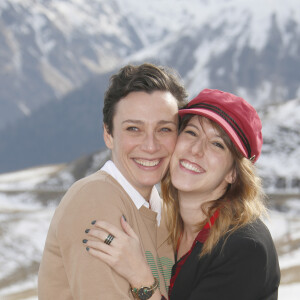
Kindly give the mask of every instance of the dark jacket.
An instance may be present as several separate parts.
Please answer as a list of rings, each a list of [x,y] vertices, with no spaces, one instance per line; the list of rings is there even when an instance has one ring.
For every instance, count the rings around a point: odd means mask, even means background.
[[[224,238],[220,240],[211,253],[199,259],[199,254],[202,248],[203,244],[198,242],[180,271],[174,285],[171,296],[171,300],[255,300],[273,300],[277,299],[280,279],[280,272],[276,250],[269,231],[262,221],[258,220],[255,222],[247,225],[239,229],[229,236],[223,248]]]

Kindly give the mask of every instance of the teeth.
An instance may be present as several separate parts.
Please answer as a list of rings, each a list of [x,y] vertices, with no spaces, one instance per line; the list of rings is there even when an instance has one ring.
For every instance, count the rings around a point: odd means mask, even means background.
[[[192,171],[199,173],[201,172],[201,170],[193,165],[185,161],[180,161],[180,164],[185,168]]]
[[[153,167],[159,164],[160,160],[148,161],[150,160],[143,160],[135,159],[135,161],[139,164],[143,166],[149,167]]]

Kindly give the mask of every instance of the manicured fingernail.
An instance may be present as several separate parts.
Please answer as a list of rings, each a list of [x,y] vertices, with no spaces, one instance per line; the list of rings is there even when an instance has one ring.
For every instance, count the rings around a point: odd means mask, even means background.
[[[90,229],[86,229],[85,232],[85,233],[89,233]]]
[[[90,248],[88,247],[86,247],[86,249],[88,252]]]
[[[87,243],[88,240],[87,239],[83,239],[82,243],[83,241],[83,243]]]
[[[123,214],[122,216],[125,222],[126,221],[127,223],[127,220],[125,216]]]
[[[95,220],[90,223],[93,225],[96,223],[96,220]]]

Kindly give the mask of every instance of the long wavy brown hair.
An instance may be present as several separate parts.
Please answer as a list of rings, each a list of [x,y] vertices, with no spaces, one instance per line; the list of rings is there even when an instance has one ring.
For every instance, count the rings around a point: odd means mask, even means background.
[[[200,231],[216,210],[219,209],[219,216],[210,230],[209,236],[203,246],[200,257],[211,252],[214,247],[222,237],[227,236],[239,228],[266,214],[265,199],[265,195],[262,188],[261,180],[256,173],[256,169],[253,163],[247,158],[243,157],[234,145],[226,133],[217,123],[210,121],[212,125],[220,135],[229,149],[233,156],[234,161],[233,166],[235,170],[235,179],[233,183],[228,185],[227,189],[221,198],[207,202],[202,205],[202,209],[206,219],[198,224],[196,230]],[[173,185],[171,179],[169,170],[161,182],[161,188],[164,205],[164,209],[166,213],[168,228],[170,233],[169,238],[175,250],[184,226],[183,221],[180,214],[178,190]],[[191,118],[196,115],[187,115],[183,118],[179,132],[182,132]],[[201,122],[202,117],[199,116]]]

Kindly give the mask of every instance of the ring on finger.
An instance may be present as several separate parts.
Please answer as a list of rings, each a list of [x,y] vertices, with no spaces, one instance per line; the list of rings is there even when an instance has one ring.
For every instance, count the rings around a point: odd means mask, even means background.
[[[115,237],[111,234],[108,234],[108,235],[104,242],[105,244],[110,245],[114,238]]]

